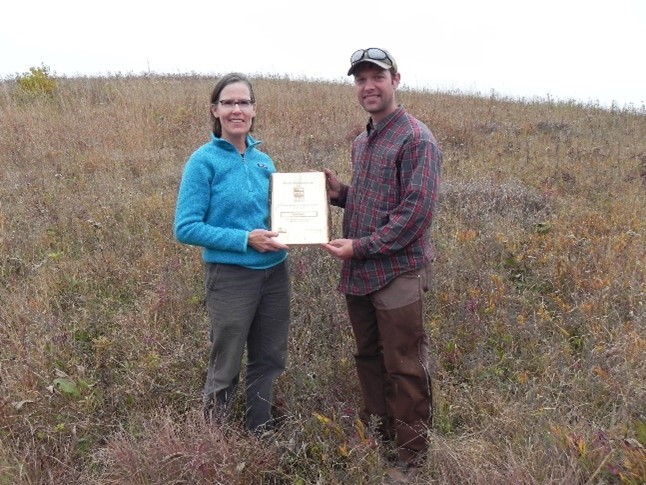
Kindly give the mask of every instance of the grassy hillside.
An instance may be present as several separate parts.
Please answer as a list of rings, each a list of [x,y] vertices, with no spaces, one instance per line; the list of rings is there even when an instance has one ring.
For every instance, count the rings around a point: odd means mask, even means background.
[[[286,422],[276,439],[263,443],[234,427],[211,431],[200,421],[201,391],[209,346],[199,250],[177,244],[171,235],[175,198],[182,167],[189,154],[208,139],[208,102],[214,79],[195,77],[112,77],[100,79],[60,79],[19,84],[6,79],[0,86],[0,338],[0,483],[193,484],[303,484],[380,483],[385,465],[372,435],[356,420],[361,397],[354,371],[354,345],[342,297],[335,289],[340,265],[318,248],[292,249],[293,311],[288,368],[276,388]],[[431,340],[435,410],[428,464],[419,483],[496,483],[523,484],[644,483],[646,479],[646,117],[643,113],[544,101],[524,102],[450,94],[401,91],[398,99],[433,130],[445,153],[441,197],[432,237],[438,250],[433,291],[428,294],[426,324]],[[348,85],[265,78],[254,79],[259,109],[255,133],[282,172],[332,168],[348,180],[350,142],[367,121]],[[339,236],[341,212],[332,209],[333,236]]]

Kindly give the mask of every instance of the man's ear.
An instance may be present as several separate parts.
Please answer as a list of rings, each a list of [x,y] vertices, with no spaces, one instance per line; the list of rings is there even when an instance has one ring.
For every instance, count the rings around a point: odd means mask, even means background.
[[[401,77],[399,72],[395,73],[397,74],[392,75],[392,79],[393,87],[396,89],[398,86],[400,82],[400,79]]]

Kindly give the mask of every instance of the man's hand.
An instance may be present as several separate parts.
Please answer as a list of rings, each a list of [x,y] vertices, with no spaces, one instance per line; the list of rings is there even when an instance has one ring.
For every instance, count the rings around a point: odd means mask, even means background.
[[[269,231],[260,229],[257,229],[250,232],[248,238],[248,245],[252,247],[257,251],[262,253],[267,252],[274,252],[282,249],[289,250],[288,246],[276,240],[275,237],[278,236],[278,232]]]
[[[353,245],[353,240],[349,239],[337,239],[333,240],[326,244],[322,244],[322,246],[328,253],[337,258],[343,260],[351,259],[354,255]]]
[[[323,171],[326,177],[326,185],[328,197],[331,199],[336,199],[339,197],[341,189],[341,184],[333,173],[329,170],[324,168]]]

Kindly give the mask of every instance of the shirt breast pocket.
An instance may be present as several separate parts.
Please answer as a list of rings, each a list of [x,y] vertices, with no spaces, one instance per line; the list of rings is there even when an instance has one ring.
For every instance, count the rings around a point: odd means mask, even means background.
[[[399,172],[394,162],[390,162],[382,165],[379,167],[378,174],[376,178],[377,187],[376,188],[382,199],[390,206],[397,205],[400,195],[400,187]]]

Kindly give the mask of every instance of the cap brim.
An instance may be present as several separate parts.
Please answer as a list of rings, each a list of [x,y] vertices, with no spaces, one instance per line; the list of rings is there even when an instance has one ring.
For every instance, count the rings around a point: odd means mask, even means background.
[[[352,65],[347,74],[349,76],[353,74],[357,68],[359,66],[365,63],[371,63],[376,65],[384,69],[388,70],[392,68],[393,67],[389,64],[385,62],[371,59],[364,59],[359,62],[353,65]]]

